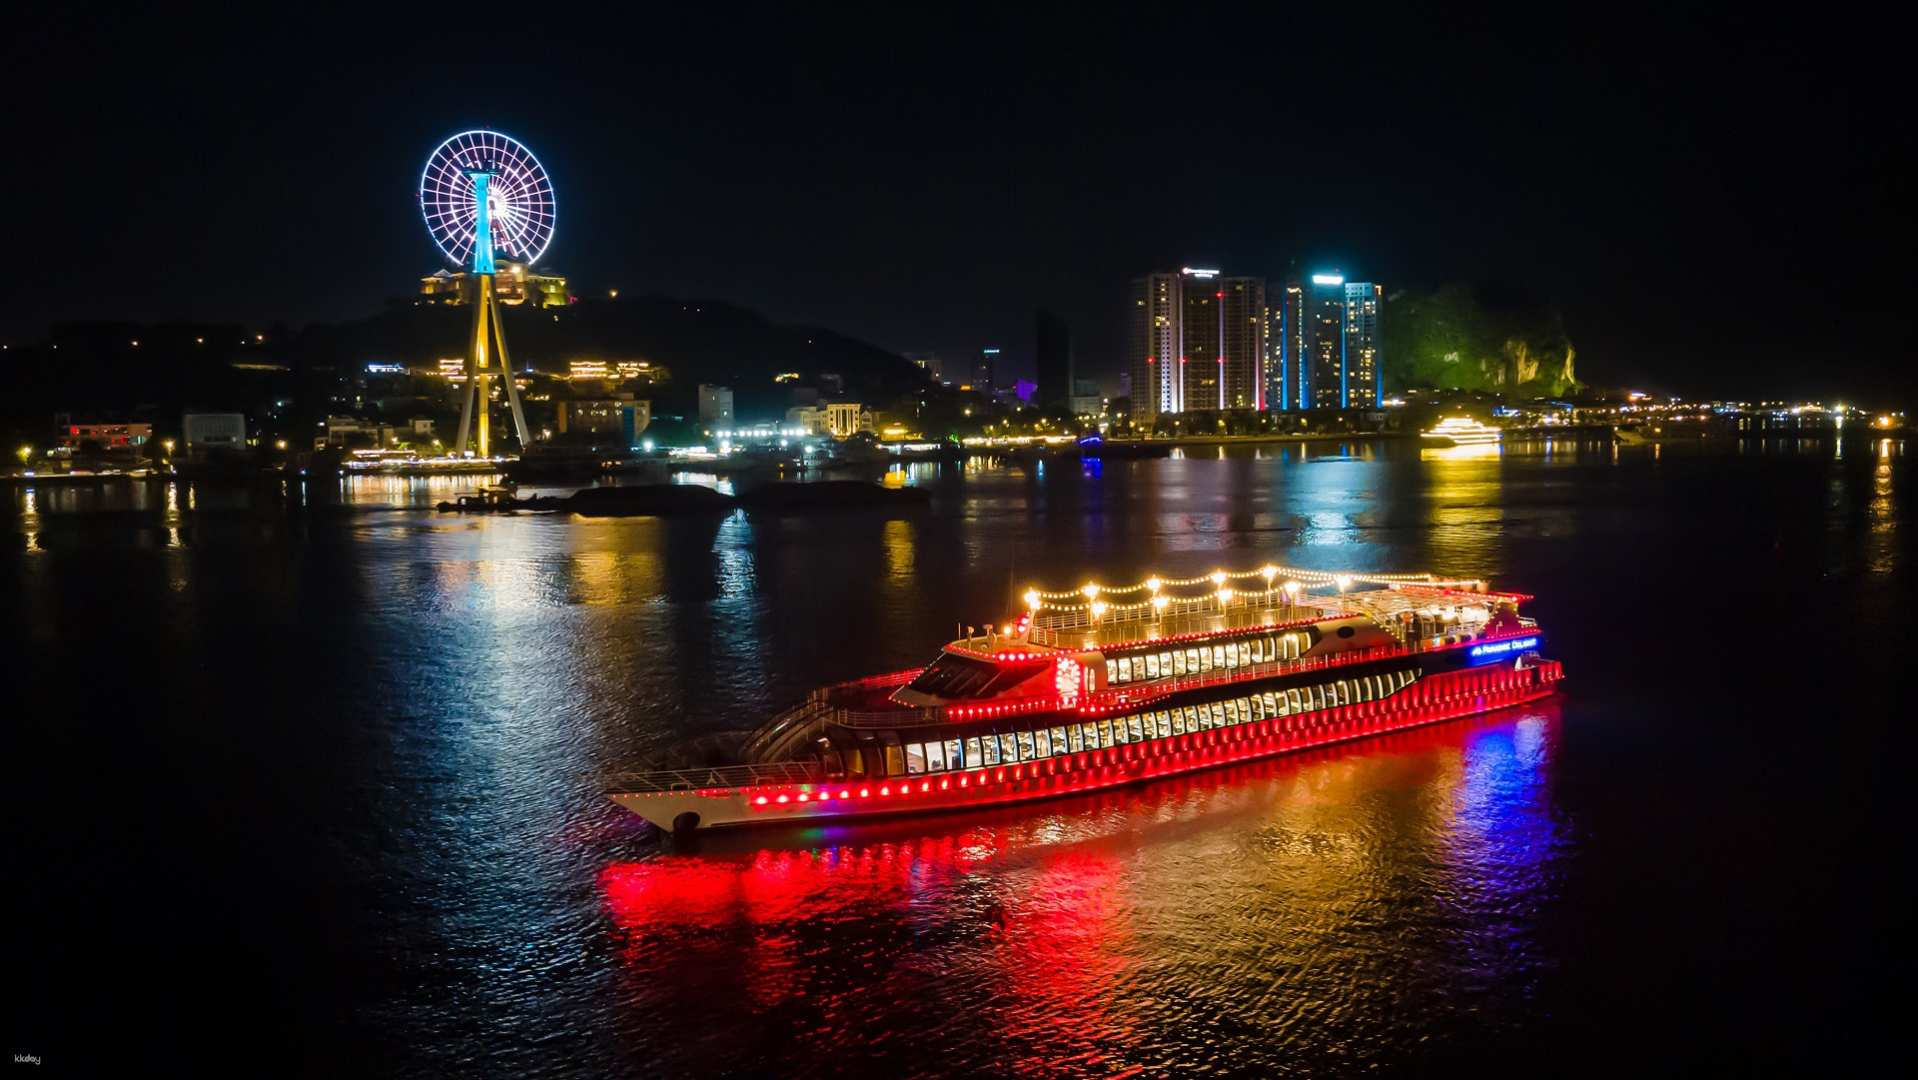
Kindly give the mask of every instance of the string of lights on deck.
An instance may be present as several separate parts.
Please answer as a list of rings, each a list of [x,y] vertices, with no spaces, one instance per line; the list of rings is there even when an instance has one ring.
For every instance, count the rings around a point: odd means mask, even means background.
[[[1255,569],[1230,572],[1218,569],[1207,575],[1177,579],[1154,577],[1126,586],[1111,586],[1089,583],[1076,590],[1058,591],[1027,590],[1022,596],[1029,611],[1036,615],[1042,611],[1087,612],[1097,619],[1109,613],[1118,616],[1151,608],[1163,611],[1172,599],[1199,600],[1215,597],[1225,603],[1245,590],[1235,591],[1228,583],[1259,577],[1264,582],[1263,595],[1282,590],[1291,598],[1308,588],[1336,587],[1342,593],[1356,583],[1388,586],[1415,584],[1434,587],[1482,588],[1483,583],[1475,580],[1442,580],[1430,573],[1380,574],[1317,571],[1268,565]],[[1195,596],[1167,597],[1164,590],[1210,585],[1212,592]],[[1133,595],[1144,591],[1149,598],[1135,603],[1114,603],[1101,597]],[[1287,580],[1274,586],[1282,576]]]

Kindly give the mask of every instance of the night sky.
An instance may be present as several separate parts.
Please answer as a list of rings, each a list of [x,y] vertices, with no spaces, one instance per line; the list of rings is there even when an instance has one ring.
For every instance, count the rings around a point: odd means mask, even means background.
[[[765,16],[727,5],[709,22],[644,16],[596,24],[565,5],[521,5],[466,37],[448,30],[467,10],[436,4],[427,14],[336,14],[302,23],[182,18],[173,7],[133,17],[79,8],[14,12],[4,49],[12,274],[0,300],[0,336],[29,341],[58,319],[113,318],[308,322],[365,315],[440,264],[413,201],[423,156],[448,133],[483,124],[528,142],[555,177],[561,219],[547,265],[585,294],[608,288],[730,300],[787,321],[823,324],[898,351],[931,349],[954,359],[990,343],[1029,357],[1034,308],[1051,307],[1070,320],[1081,367],[1116,383],[1126,280],[1148,270],[1200,264],[1273,277],[1330,266],[1394,289],[1457,281],[1522,290],[1563,309],[1585,379],[1727,395],[1908,393],[1913,381],[1913,139],[1902,46],[1868,19],[1766,23],[1697,15],[1468,21],[1352,5],[1275,23],[1175,4],[1147,16],[1117,5],[1048,25],[902,7],[857,21],[828,21],[823,9]]]

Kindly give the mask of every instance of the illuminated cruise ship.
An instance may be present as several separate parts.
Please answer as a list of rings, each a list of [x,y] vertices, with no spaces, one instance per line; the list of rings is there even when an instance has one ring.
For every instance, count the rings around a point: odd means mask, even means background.
[[[1432,428],[1421,433],[1421,438],[1436,445],[1457,446],[1488,445],[1498,443],[1502,440],[1502,429],[1486,425],[1471,417],[1448,417]]]
[[[738,764],[658,769],[613,777],[608,794],[616,804],[676,833],[714,827],[841,820],[999,804],[1094,790],[1496,710],[1553,694],[1563,674],[1560,663],[1541,657],[1542,631],[1517,609],[1530,597],[1425,574],[1332,574],[1267,566],[1255,570],[1113,587],[1090,584],[1069,592],[1028,591],[1017,620],[949,642],[927,666],[825,687],[756,730],[732,751]]]

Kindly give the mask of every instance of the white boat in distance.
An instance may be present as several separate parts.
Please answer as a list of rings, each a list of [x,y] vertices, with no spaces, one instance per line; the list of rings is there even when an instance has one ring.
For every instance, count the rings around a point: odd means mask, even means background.
[[[1443,419],[1433,428],[1421,433],[1421,438],[1436,445],[1447,445],[1460,446],[1494,444],[1501,442],[1502,434],[1500,429],[1486,425],[1472,418],[1463,416]]]

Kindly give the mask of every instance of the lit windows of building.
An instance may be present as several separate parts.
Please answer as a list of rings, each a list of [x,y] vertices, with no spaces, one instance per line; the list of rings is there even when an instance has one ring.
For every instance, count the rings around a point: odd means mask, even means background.
[[[494,291],[498,301],[503,304],[520,305],[530,302],[537,307],[562,307],[568,303],[567,284],[564,276],[534,273],[522,263],[500,261],[494,279]],[[455,272],[442,269],[421,279],[420,293],[429,303],[462,304],[469,302],[471,288],[466,271]]]
[[[1344,288],[1344,317],[1345,321],[1342,395],[1344,408],[1376,409],[1383,398],[1380,323],[1383,287],[1373,283],[1347,282]]]
[[[609,366],[604,360],[576,359],[569,362],[569,377],[573,380],[604,380],[611,377]]]
[[[1218,270],[1187,268],[1177,273],[1153,273],[1133,280],[1127,368],[1130,378],[1133,419],[1146,420],[1159,414],[1204,410],[1261,409],[1266,407],[1267,316],[1264,278],[1223,276]]]
[[[826,433],[836,438],[848,438],[863,431],[871,431],[873,426],[872,414],[857,402],[836,402],[824,404]]]
[[[555,403],[555,427],[557,434],[570,440],[603,438],[619,440],[628,448],[640,446],[639,437],[650,425],[650,401],[633,399],[629,396],[611,398],[563,400]]]
[[[437,362],[437,371],[440,376],[454,382],[463,382],[466,378],[466,359],[461,357],[440,358]]]
[[[698,418],[701,423],[730,426],[734,418],[734,395],[730,387],[707,384],[699,384],[697,388]]]

